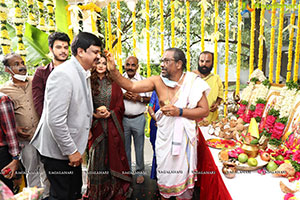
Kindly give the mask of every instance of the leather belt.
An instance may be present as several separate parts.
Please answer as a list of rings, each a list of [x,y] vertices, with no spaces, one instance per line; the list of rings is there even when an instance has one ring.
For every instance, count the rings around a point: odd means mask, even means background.
[[[133,115],[125,115],[123,116],[130,119],[138,117],[144,114],[145,113],[139,113],[141,114]]]

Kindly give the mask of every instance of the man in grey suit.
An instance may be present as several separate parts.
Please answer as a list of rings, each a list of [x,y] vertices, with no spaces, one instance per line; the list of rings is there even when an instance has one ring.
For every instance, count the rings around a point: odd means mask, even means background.
[[[36,131],[31,143],[41,154],[47,176],[51,184],[50,189],[50,199],[72,200],[81,198],[82,176],[81,168],[82,156],[85,150],[87,143],[93,115],[93,108],[90,84],[90,68],[96,65],[100,58],[101,42],[95,35],[85,32],[80,32],[74,39],[71,46],[72,55],[71,59],[58,66],[50,75],[47,81],[44,102],[44,109]]]

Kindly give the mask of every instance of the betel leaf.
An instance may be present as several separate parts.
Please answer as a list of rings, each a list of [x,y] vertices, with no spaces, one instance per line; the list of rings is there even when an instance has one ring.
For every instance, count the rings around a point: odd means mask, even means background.
[[[262,99],[263,98],[259,98],[256,100],[256,104],[266,104],[266,100]]]
[[[279,112],[279,111],[273,108],[271,108],[268,113],[268,115],[272,115],[276,117],[278,117],[280,113]]]
[[[287,82],[286,85],[287,86],[289,90],[296,89],[298,90],[299,89],[299,85],[292,80],[291,80]]]
[[[269,140],[269,144],[272,145],[279,146],[282,142],[282,141],[275,138],[272,138]]]
[[[269,80],[267,79],[263,81],[262,84],[268,88],[270,88],[271,85]]]
[[[241,103],[243,105],[248,105],[248,101],[244,100],[242,100]]]
[[[255,111],[255,107],[256,109],[255,105],[251,104],[249,108],[249,110],[254,111]]]
[[[57,31],[66,33],[67,35],[68,33],[68,27],[67,12],[66,7],[68,4],[69,3],[65,0],[56,0],[55,12],[55,16],[56,22]]]
[[[275,121],[283,124],[286,124],[288,120],[288,117],[283,117],[278,119]]]
[[[250,81],[255,83],[259,81],[259,79],[255,77],[253,77],[253,79],[252,77]]]
[[[46,55],[49,53],[48,42],[48,34],[47,34],[39,29],[27,23],[25,23],[25,27],[24,42],[26,48],[27,54],[26,56],[27,62],[34,66],[41,64],[46,64],[50,62],[52,60]]]

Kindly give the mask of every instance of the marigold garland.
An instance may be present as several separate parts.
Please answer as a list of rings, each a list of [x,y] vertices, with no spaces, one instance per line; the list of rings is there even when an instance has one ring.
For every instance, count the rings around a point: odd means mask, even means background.
[[[216,75],[217,71],[218,57],[218,42],[217,37],[215,37],[214,42],[214,66],[213,64],[214,68],[214,72]],[[214,24],[215,22],[214,26],[215,24],[214,29],[216,35],[218,31],[218,0],[215,0],[215,20]]]
[[[149,5],[149,0],[146,0],[146,6],[145,4],[146,10],[146,26],[147,32],[146,36],[147,50],[147,77],[150,77],[151,76],[150,59],[150,16],[149,18],[150,14]],[[172,42],[173,44],[173,39]]]
[[[241,45],[242,39],[241,41],[242,24],[242,14],[241,16],[242,8],[242,0],[239,0],[238,3],[238,29],[237,46],[237,60],[236,83],[236,95],[239,95],[240,85],[240,76],[241,58]]]
[[[3,54],[5,55],[9,53],[10,53],[10,47],[11,43],[8,32],[6,27],[7,21],[7,14],[9,10],[8,9],[5,3],[5,0],[1,0],[0,7],[0,20],[1,26],[0,24],[1,29],[1,33],[0,44],[1,45]]]
[[[45,26],[44,10],[44,3],[43,5],[44,1],[42,0],[37,0],[37,2],[39,10],[39,23],[38,28],[43,31],[47,31],[47,26]]]
[[[299,64],[299,60],[300,44],[300,20],[298,20],[297,28],[298,26],[296,41],[295,57],[294,68],[294,74],[293,81],[296,82],[297,82],[298,78],[298,72]],[[300,10],[300,5],[299,3],[298,10],[298,14]]]
[[[225,14],[226,12],[225,21],[225,91],[224,96],[225,94],[224,100],[225,98],[224,110],[224,114],[225,118],[227,116],[227,112],[228,94],[228,77],[229,59],[229,0],[227,0],[226,3]]]
[[[48,11],[48,31],[51,33],[55,32],[56,29],[54,19],[55,19],[54,14],[54,7],[53,0],[49,0],[46,2],[46,6]]]
[[[205,38],[204,38],[205,36],[205,29],[204,31],[205,25],[205,15],[204,6],[205,5],[201,4],[201,18],[200,16],[201,20],[201,51],[204,51],[205,49],[205,42],[204,44]]]
[[[250,37],[251,37],[250,47],[250,51],[249,66],[249,78],[252,73],[254,69],[254,50],[255,46],[254,48],[255,43],[254,45],[255,37],[255,10],[254,6],[255,8],[255,2],[256,4],[255,0],[252,0],[252,5],[253,11],[251,13],[251,33]]]
[[[107,26],[107,22],[105,22],[105,49],[108,49],[108,35],[107,31],[108,27]]]
[[[161,43],[161,56],[163,56],[164,50],[164,18],[163,13],[164,15],[163,4],[163,0],[160,0],[160,27],[161,35],[160,33]]]
[[[136,12],[135,9],[132,13],[132,23],[133,39],[133,56],[136,56]]]
[[[71,22],[70,9],[69,11],[70,5],[67,5],[65,9],[66,9],[67,13],[67,18],[68,32],[68,37],[69,35],[71,42],[73,39],[73,31],[71,27]]]
[[[263,53],[264,37],[264,20],[265,8],[263,7],[261,8],[260,17],[260,28],[259,45],[259,52],[258,67],[261,71],[262,70],[263,58]]]
[[[82,32],[83,30],[83,13],[80,11],[78,11],[78,20],[79,28],[79,32]],[[77,6],[80,8],[82,5],[82,3],[78,3]]]
[[[273,82],[273,73],[274,57],[274,53],[275,37],[275,24],[276,12],[275,3],[276,5],[276,0],[272,0],[272,8],[271,25],[271,29],[270,46],[270,54],[269,71],[269,79],[272,84]]]
[[[293,44],[294,32],[294,28],[292,28],[289,33],[290,34],[289,36],[289,40],[288,57],[287,73],[286,82],[288,82],[290,80],[291,76],[292,63],[293,55]],[[295,22],[295,10],[293,9],[290,20],[290,25],[293,26]],[[295,5],[296,4],[296,0],[292,0],[292,5]]]
[[[277,57],[276,74],[276,83],[279,83],[280,75],[281,65],[282,49],[282,37],[283,31],[284,15],[284,6],[281,6],[280,11],[280,19],[279,23],[278,38],[277,53]],[[281,0],[280,4],[283,5],[284,5],[285,0]]]
[[[112,51],[112,34],[111,19],[111,5],[109,2],[107,8],[107,12],[108,28],[108,32],[109,38],[108,36],[109,40],[109,50]],[[119,67],[121,68],[120,65]]]
[[[117,30],[118,43],[117,50],[118,48],[117,53],[118,51],[117,56],[117,58],[118,66],[122,66],[122,61],[121,56],[122,52],[121,37],[121,16],[120,5],[120,1],[117,1],[117,25],[118,29]],[[122,67],[120,67],[120,73],[122,73]]]
[[[23,43],[22,36],[23,38],[23,24],[25,21],[26,20],[22,18],[22,12],[21,14],[20,4],[19,0],[14,0],[15,14],[14,22],[16,31],[16,35],[18,39],[18,45],[17,43],[18,51],[16,51],[20,54],[24,61],[25,61],[26,51],[25,52],[25,47]]]
[[[34,4],[33,0],[27,0],[28,8],[29,9],[28,16],[28,23],[34,26],[38,25],[37,24],[37,23],[34,12],[33,11],[33,5],[34,7],[33,2]]]
[[[175,15],[175,11],[174,0],[171,0],[171,46],[174,47],[175,47],[175,19],[174,21]]]
[[[186,54],[187,60],[187,71],[190,71],[190,4],[189,0],[187,0],[186,3],[186,46],[187,50]]]

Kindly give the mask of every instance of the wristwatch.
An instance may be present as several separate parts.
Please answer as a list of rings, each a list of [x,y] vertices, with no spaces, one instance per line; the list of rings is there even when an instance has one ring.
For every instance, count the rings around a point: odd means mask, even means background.
[[[20,160],[20,155],[19,154],[17,155],[12,157],[13,160]]]
[[[142,96],[140,100],[142,104],[144,101],[143,97]]]

